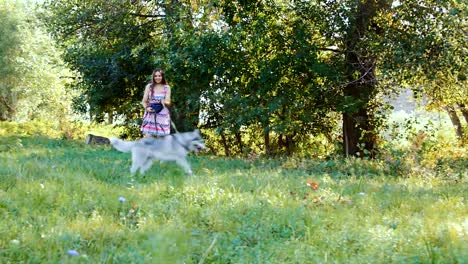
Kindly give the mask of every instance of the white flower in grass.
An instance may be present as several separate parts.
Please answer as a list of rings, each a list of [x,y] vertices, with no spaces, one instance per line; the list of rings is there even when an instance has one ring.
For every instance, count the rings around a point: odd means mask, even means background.
[[[20,243],[20,241],[16,239],[14,239],[9,242],[15,245],[19,245]]]
[[[77,256],[80,254],[75,250],[68,250],[67,253],[68,255],[73,256]]]
[[[364,192],[360,192],[359,195],[363,195],[362,196],[366,194]]]
[[[121,198],[120,196],[118,200],[120,201],[118,202],[124,202],[127,200],[125,198],[121,196]]]
[[[370,234],[372,239],[376,241],[383,242],[391,242],[395,236],[395,234],[394,229],[391,228],[387,226],[381,225],[377,225],[369,229]]]

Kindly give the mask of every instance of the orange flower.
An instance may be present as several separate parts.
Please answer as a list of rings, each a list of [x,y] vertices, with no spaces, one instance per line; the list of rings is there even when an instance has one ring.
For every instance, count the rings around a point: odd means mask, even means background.
[[[318,190],[319,186],[319,183],[316,182],[311,180],[306,180],[306,185],[312,190]]]
[[[136,209],[137,207],[137,203],[135,202],[133,202],[133,209]]]

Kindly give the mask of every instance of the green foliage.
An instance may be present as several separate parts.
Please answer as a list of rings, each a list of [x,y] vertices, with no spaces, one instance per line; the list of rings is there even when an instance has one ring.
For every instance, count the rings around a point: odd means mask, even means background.
[[[133,5],[120,1],[96,1],[94,6],[77,4],[72,1],[51,1],[46,4],[48,12],[44,18],[52,31],[67,49],[65,60],[80,73],[80,80],[73,86],[83,91],[80,110],[87,111],[88,104],[92,113],[113,112],[124,115],[129,120],[142,110],[131,106],[141,99],[141,90],[152,67],[164,67],[173,89],[173,117],[178,128],[182,131],[191,129],[197,124],[200,113],[204,115],[202,125],[209,128],[218,128],[237,133],[241,127],[260,124],[269,131],[293,138],[292,142],[296,142],[307,133],[315,133],[319,130],[330,130],[336,120],[327,113],[329,104],[326,85],[332,71],[314,55],[315,48],[304,44],[311,40],[307,33],[310,28],[292,17],[284,19],[279,15],[287,10],[281,5],[272,3],[243,4],[242,13],[236,14],[236,21],[227,21],[229,30],[223,30],[224,11],[229,12],[229,2],[220,2],[213,5],[203,2],[198,5],[190,5],[184,1],[178,1],[180,5],[163,5],[152,1],[148,6]],[[153,4],[166,12],[162,15],[150,8]],[[123,24],[125,29],[129,34],[121,34]],[[109,23],[111,12],[113,23]],[[239,16],[245,16],[246,20],[241,20]],[[153,19],[161,15],[161,20]],[[162,35],[152,33],[162,31]],[[299,72],[303,76],[297,79]]]
[[[71,111],[71,100],[76,94],[63,88],[68,80],[70,73],[64,66],[60,57],[61,53],[52,40],[46,33],[43,25],[37,20],[34,5],[29,6],[21,2],[7,0],[0,3],[2,26],[0,30],[0,54],[1,60],[0,71],[1,100],[0,104],[1,120],[61,119],[61,120],[70,119]]]
[[[297,159],[223,159],[206,156],[190,157],[196,176],[187,178],[178,167],[168,163],[157,164],[144,176],[129,176],[130,157],[107,146],[89,146],[75,141],[29,136],[21,137],[22,147],[0,152],[0,262],[7,262],[164,263],[252,263],[395,263],[410,262],[461,263],[468,257],[466,253],[466,171],[458,166],[448,169],[456,162],[467,164],[466,151],[445,148],[445,165],[435,168],[428,167],[424,170],[413,170],[403,177],[393,174],[386,163],[373,160],[349,159],[319,160]],[[421,159],[430,163],[434,157],[423,155]],[[5,133],[2,138],[14,139],[19,137]],[[454,178],[446,176],[459,173],[464,175]]]
[[[262,133],[262,128],[252,126],[247,129],[240,129],[239,133],[242,135],[240,140],[232,131],[208,129],[201,129],[210,153],[216,156],[235,156],[240,157],[267,156],[263,148],[263,140],[259,137]],[[302,157],[323,158],[332,156],[336,156],[340,149],[337,143],[337,138],[328,136],[323,134],[318,134],[314,136],[295,137],[298,142],[294,147],[293,152],[288,156],[295,157]],[[287,156],[288,146],[281,134],[271,133],[272,148],[269,156]]]
[[[79,75],[72,87],[83,93],[74,105],[83,112],[90,111],[93,121],[102,122],[105,113],[123,117],[129,125],[142,114],[139,104],[143,87],[154,67],[164,67],[173,92],[172,117],[180,131],[189,130],[196,126],[213,129],[230,138],[237,137],[241,131],[260,129],[256,137],[265,139],[262,151],[274,156],[276,149],[291,154],[309,136],[324,135],[331,139],[337,129],[338,113],[343,114],[343,150],[352,155],[375,156],[377,152],[378,136],[388,113],[382,110],[382,95],[388,95],[407,85],[429,94],[436,107],[448,103],[466,103],[466,79],[464,26],[466,22],[466,4],[459,1],[252,1],[192,1],[184,0],[162,1],[113,1],[94,0],[81,3],[70,0],[46,1],[43,19],[57,40],[66,48],[64,59]],[[287,147],[281,146],[280,141],[287,142]]]
[[[15,79],[22,73],[18,71],[16,59],[18,55],[19,51],[17,48],[21,43],[20,25],[19,24],[20,19],[18,12],[13,12],[16,8],[15,4],[8,2],[2,2],[0,5],[0,21],[2,26],[0,28],[0,98],[2,99],[0,105],[0,114],[1,112],[0,120],[7,120],[12,118],[16,111],[16,106],[18,98],[18,93],[15,89],[20,82]]]
[[[385,38],[392,48],[385,51],[386,59],[382,66],[386,73],[393,73],[392,78],[404,85],[412,87],[420,96],[425,95],[430,98],[429,105],[433,108],[440,108],[447,105],[466,104],[468,96],[466,89],[467,83],[466,77],[467,73],[465,58],[468,50],[465,44],[465,38],[466,32],[462,29],[467,27],[467,3],[460,1],[425,1],[423,8],[414,1],[399,1],[400,3],[393,8],[393,13],[381,16],[376,23],[385,24]]]
[[[5,143],[1,148],[10,149],[17,145],[21,145],[21,138],[32,136],[47,137],[57,139],[80,140],[84,140],[88,134],[92,134],[107,137],[120,137],[125,133],[125,129],[121,127],[111,125],[97,124],[95,123],[87,124],[80,122],[53,122],[38,120],[20,123],[16,122],[0,122],[0,139]]]
[[[146,4],[142,2],[132,4],[127,1],[97,1],[78,3],[74,1],[45,1],[43,12],[41,17],[60,44],[65,49],[64,60],[78,75],[75,82],[71,83],[70,87],[80,92],[82,98],[74,101],[75,108],[83,113],[90,112],[93,121],[102,122],[104,113],[121,115],[130,120],[142,114],[140,102],[143,95],[143,89],[153,69],[154,48],[159,46],[158,36],[160,23],[156,14],[152,17],[145,18],[146,12],[152,12],[155,3]]]
[[[386,140],[383,144],[383,149],[381,157],[391,169],[391,173],[395,175],[406,176],[425,171],[425,174],[430,175],[449,178],[453,180],[457,180],[457,178],[464,177],[463,173],[453,173],[465,165],[465,160],[463,152],[465,148],[458,143],[450,125],[449,127],[448,121],[437,124],[433,122],[429,119],[425,120],[421,118],[405,118],[401,120],[395,119],[390,134],[386,136]]]

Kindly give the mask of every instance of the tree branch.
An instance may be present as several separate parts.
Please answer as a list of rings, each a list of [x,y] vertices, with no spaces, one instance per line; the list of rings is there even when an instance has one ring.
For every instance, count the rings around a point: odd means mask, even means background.
[[[338,53],[343,53],[343,51],[338,49],[326,48],[316,48],[319,50],[330,51]]]
[[[167,16],[165,15],[149,15],[134,13],[130,13],[128,14],[134,16],[138,17],[153,18],[163,18]]]

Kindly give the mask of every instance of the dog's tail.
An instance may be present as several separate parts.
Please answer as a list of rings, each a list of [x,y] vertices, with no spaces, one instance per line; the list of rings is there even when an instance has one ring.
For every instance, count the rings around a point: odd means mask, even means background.
[[[130,152],[131,150],[134,146],[135,142],[129,141],[125,141],[121,139],[115,138],[111,138],[109,139],[112,146],[117,150],[123,152]]]

